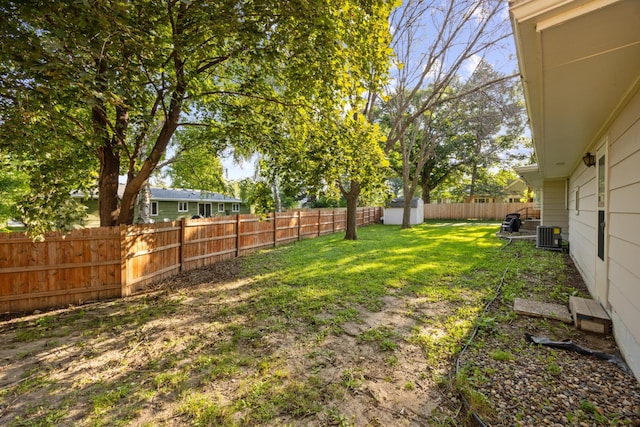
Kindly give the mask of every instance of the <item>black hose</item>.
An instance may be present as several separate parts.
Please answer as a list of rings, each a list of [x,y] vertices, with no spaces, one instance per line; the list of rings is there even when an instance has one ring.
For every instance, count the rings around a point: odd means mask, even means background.
[[[513,257],[505,269],[498,285],[495,291],[495,295],[485,306],[483,310],[482,315],[486,314],[489,308],[500,294],[506,275],[512,263],[515,259],[519,258],[520,254],[517,252],[515,257]],[[457,378],[460,368],[460,360],[478,333],[479,325],[476,325],[468,340],[461,350],[456,359],[456,364],[455,373]],[[478,414],[472,411],[470,404],[463,393],[459,393],[468,414],[470,414],[475,426],[476,425],[482,427],[487,427]],[[509,239],[509,241],[499,249],[502,250],[513,242],[513,239]]]

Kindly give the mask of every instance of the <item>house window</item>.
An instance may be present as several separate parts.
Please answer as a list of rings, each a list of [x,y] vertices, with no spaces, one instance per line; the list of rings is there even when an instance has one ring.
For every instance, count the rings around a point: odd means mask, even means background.
[[[151,204],[151,216],[158,216],[158,202],[156,201],[152,201]]]
[[[212,215],[212,208],[211,203],[199,203],[198,206],[198,215],[202,217],[211,217]]]
[[[218,212],[225,212],[225,207],[224,203],[219,203],[218,206]]]
[[[188,202],[178,202],[178,212],[188,212]]]
[[[232,212],[239,212],[240,210],[239,203],[233,203],[232,206]]]

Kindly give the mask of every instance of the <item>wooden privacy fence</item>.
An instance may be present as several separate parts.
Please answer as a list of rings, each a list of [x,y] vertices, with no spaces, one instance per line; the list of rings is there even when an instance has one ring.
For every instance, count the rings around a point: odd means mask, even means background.
[[[35,242],[23,233],[0,233],[0,313],[21,312],[126,296],[136,292],[151,284],[185,271],[209,265],[266,248],[346,230],[346,209],[321,209],[284,212],[261,217],[253,215],[240,215],[176,221],[156,224],[81,229],[66,233],[50,233],[41,241]],[[380,222],[382,208],[357,208],[357,225],[364,226]]]
[[[523,219],[526,215],[530,217],[532,216],[539,218],[539,210],[534,208],[534,203],[446,203],[442,204],[424,204],[424,219],[474,219],[503,220],[508,213],[520,212]]]

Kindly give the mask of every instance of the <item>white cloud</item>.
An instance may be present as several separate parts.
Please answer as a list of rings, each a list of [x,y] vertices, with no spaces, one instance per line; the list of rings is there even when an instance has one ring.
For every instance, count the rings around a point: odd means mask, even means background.
[[[464,80],[471,76],[482,59],[482,56],[478,55],[473,55],[463,63],[460,71],[460,75]]]

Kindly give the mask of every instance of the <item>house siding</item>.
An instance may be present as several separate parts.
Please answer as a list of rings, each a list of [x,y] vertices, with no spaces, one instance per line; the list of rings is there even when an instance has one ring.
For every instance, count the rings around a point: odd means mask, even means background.
[[[195,215],[198,215],[198,205],[201,203],[211,204],[211,216],[220,216],[240,214],[246,214],[250,213],[250,208],[241,203],[239,204],[240,212],[233,212],[232,205],[238,202],[222,202],[212,201],[196,202],[192,201],[188,202],[188,211],[184,212],[178,212],[178,201],[158,201],[158,215],[151,218],[156,221],[160,222],[166,219],[171,220],[178,220],[187,218],[191,218]],[[219,212],[218,207],[219,203],[224,203],[224,212]],[[136,219],[137,217],[137,207],[136,209]]]
[[[609,194],[608,207],[609,267],[608,271],[609,287],[609,301],[617,341],[635,374],[640,378],[640,301],[640,224],[640,141],[640,92],[636,92],[631,100],[613,123],[609,130]]]
[[[596,207],[597,197],[596,193],[597,187],[595,167],[588,168],[581,162],[578,168],[569,181],[569,217],[571,232],[569,239],[571,254],[577,267],[580,271],[585,282],[591,294],[595,294],[595,266],[594,262],[596,255]]]
[[[204,202],[188,201],[188,211],[182,212],[178,212],[178,200],[173,200],[169,201],[165,200],[152,200],[150,201],[158,203],[158,214],[149,216],[155,222],[171,221],[191,218],[198,214],[198,203],[211,203],[212,207],[211,216],[218,216],[244,214],[250,214],[250,207],[242,203],[234,202],[226,202],[208,201]],[[86,227],[100,227],[98,203],[98,199],[90,199],[81,201],[87,208],[87,214],[82,225]],[[139,213],[137,204],[134,211],[134,223],[138,221]],[[224,203],[225,208],[224,212],[218,212],[218,203]],[[234,203],[239,203],[239,212],[234,212],[232,208]]]
[[[82,225],[86,227],[100,227],[99,206],[97,199],[88,199],[90,200],[78,201],[87,207],[86,214],[84,221]]]
[[[197,214],[197,203],[192,202],[188,202],[188,211],[184,212],[178,212],[178,201],[157,201],[158,205],[158,215],[152,215],[151,217],[156,221],[160,222],[166,219],[171,220],[177,220],[186,218],[190,218]],[[136,220],[138,217],[138,210],[136,206]]]
[[[640,93],[637,92],[608,128],[604,140],[609,140],[608,155],[608,216],[606,220],[606,228],[608,243],[608,294],[605,301],[600,301],[608,310],[614,326],[614,333],[618,346],[636,377],[640,379],[640,298],[640,196],[640,112]],[[598,297],[595,291],[596,235],[596,193],[597,189],[596,168],[587,168],[581,163],[570,178],[570,212],[571,234],[570,239],[571,255],[593,297]],[[579,211],[575,209],[575,195],[579,194]],[[590,151],[595,152],[597,146],[591,146]]]
[[[562,233],[563,239],[567,239],[569,234],[569,223],[568,212],[566,208],[566,195],[565,180],[550,180],[544,182],[542,197],[542,201],[541,224],[547,226],[558,226],[562,228]]]

